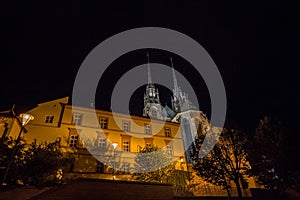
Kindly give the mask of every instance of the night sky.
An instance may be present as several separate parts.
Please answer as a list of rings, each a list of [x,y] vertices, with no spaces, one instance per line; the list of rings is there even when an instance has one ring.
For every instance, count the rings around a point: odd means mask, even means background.
[[[15,103],[17,112],[22,112],[42,102],[71,95],[76,74],[81,64],[90,51],[101,42],[109,37],[122,31],[134,28],[150,26],[164,27],[179,31],[191,37],[201,44],[210,55],[218,67],[224,81],[227,94],[228,105],[227,118],[237,123],[246,130],[253,131],[262,117],[268,115],[281,120],[292,126],[297,124],[299,108],[298,103],[300,101],[296,76],[291,65],[282,65],[281,58],[281,46],[282,40],[281,33],[282,17],[281,6],[278,0],[270,1],[201,1],[197,0],[187,1],[110,1],[110,3],[88,2],[75,0],[56,3],[29,2],[11,3],[1,8],[1,61],[0,110],[8,109]],[[112,64],[99,85],[96,106],[102,109],[110,109],[110,96],[113,87],[120,76],[128,70],[147,61],[146,52],[151,52],[151,61],[169,65],[169,57],[173,56],[175,60],[175,68],[183,74],[191,83],[197,94],[201,109],[206,113],[210,114],[210,101],[207,89],[199,74],[195,78],[190,76],[192,68],[185,60],[171,53],[152,49],[132,52],[121,57]],[[131,111],[134,115],[142,112],[144,86],[132,96]],[[170,97],[170,92],[164,88],[159,87],[163,103],[169,103]]]

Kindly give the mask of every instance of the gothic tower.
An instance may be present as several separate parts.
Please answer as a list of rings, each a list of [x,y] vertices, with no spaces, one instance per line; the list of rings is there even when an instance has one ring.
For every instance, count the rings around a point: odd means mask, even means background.
[[[162,110],[160,102],[158,89],[156,89],[154,84],[152,80],[151,74],[149,57],[149,53],[147,53],[147,60],[148,64],[147,68],[148,72],[148,83],[146,87],[146,91],[144,94],[144,103],[143,116],[148,117],[150,117],[156,119],[161,119],[162,117]]]
[[[192,162],[190,155],[192,144],[194,143],[195,137],[199,134],[205,133],[209,125],[207,119],[205,115],[202,111],[197,110],[197,109],[188,98],[188,95],[182,91],[178,84],[173,64],[173,61],[171,57],[171,62],[174,88],[173,91],[173,97],[171,98],[173,110],[177,113],[175,117],[171,121],[176,122],[181,124],[181,132],[183,140],[184,147],[186,151],[187,162],[190,163]]]

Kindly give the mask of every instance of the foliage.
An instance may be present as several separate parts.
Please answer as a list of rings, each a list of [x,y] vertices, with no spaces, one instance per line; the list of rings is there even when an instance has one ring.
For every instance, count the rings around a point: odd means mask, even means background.
[[[24,175],[23,179],[26,183],[36,185],[40,185],[44,183],[46,178],[53,174],[58,175],[57,179],[61,173],[62,169],[68,169],[70,164],[71,164],[72,160],[69,156],[61,152],[59,145],[57,142],[38,144],[35,142],[30,145],[29,149],[25,151],[27,159],[26,158],[26,163],[24,167]]]
[[[13,148],[17,148],[14,155],[12,165],[10,166],[8,175],[5,182],[9,185],[21,184],[41,186],[42,185],[52,183],[56,183],[60,181],[64,169],[68,168],[72,161],[71,157],[65,153],[61,153],[58,142],[47,143],[37,144],[36,141],[29,145],[26,145],[24,140],[21,140],[16,147],[16,141],[11,138],[3,138],[0,145],[0,154],[1,158],[0,163],[0,173],[2,178],[8,166],[9,160],[11,159]],[[48,179],[51,175],[53,176],[52,180]]]
[[[117,170],[121,168],[122,151],[119,151],[117,147],[115,150],[111,142],[105,142],[105,144],[100,145],[99,143],[99,139],[95,138],[90,138],[84,135],[80,135],[83,142],[83,146],[87,149],[89,153],[93,155],[93,157],[104,165],[107,166],[111,173],[119,173],[121,172]]]
[[[191,154],[193,162],[193,168],[197,173],[201,177],[206,181],[215,185],[221,186],[229,192],[230,185],[230,181],[234,182],[237,188],[239,197],[241,198],[241,186],[246,189],[247,185],[246,176],[248,171],[250,167],[248,160],[246,151],[248,147],[247,139],[246,135],[242,132],[236,129],[232,129],[228,130],[224,128],[217,142],[211,151],[206,153],[208,154],[200,159],[199,154],[200,150],[203,145],[204,139],[212,145],[213,145],[216,135],[211,131],[205,135],[201,134],[196,138],[195,143],[192,154]]]
[[[163,183],[172,184],[174,195],[179,196],[190,196],[193,194],[189,192],[189,181],[191,177],[190,173],[180,170],[176,170],[171,156],[167,154],[167,152],[162,149],[160,149],[156,146],[147,146],[142,148],[135,158],[135,169],[138,173],[133,174],[133,179],[145,182],[159,183]]]
[[[147,182],[166,183],[168,179],[171,175],[173,170],[175,166],[171,165],[172,161],[172,157],[167,154],[163,149],[160,149],[156,146],[146,146],[139,151],[141,152],[137,154],[135,158],[135,170],[139,173],[135,174],[136,179],[142,181]]]
[[[25,141],[21,139],[16,147],[16,140],[15,140],[11,137],[3,137],[5,138],[1,138],[0,147],[0,169],[1,185],[4,180],[4,175],[8,167],[9,163],[11,163],[10,169],[7,179],[6,177],[6,182],[13,182],[10,180],[14,180],[14,183],[18,178],[19,174],[19,170],[17,169],[22,169],[23,165],[24,167],[24,163],[23,161],[25,158],[24,147],[25,149]],[[13,151],[14,153],[14,147],[15,149],[14,157],[12,157]]]
[[[293,166],[288,166],[287,163],[288,152],[285,153],[285,141],[286,129],[283,124],[279,121],[273,120],[269,117],[265,116],[259,123],[252,141],[252,150],[250,154],[251,164],[252,167],[250,171],[251,174],[256,176],[260,184],[264,185],[265,188],[274,189],[280,189],[286,187],[290,187],[294,189],[299,190],[299,185],[300,181],[299,174],[298,170],[293,168]]]
[[[192,189],[193,185],[191,182],[193,178],[190,172],[185,171],[181,170],[175,170],[172,172],[172,176],[169,177],[168,182],[168,183],[172,184],[172,188],[174,193],[174,196],[193,196],[193,194]]]

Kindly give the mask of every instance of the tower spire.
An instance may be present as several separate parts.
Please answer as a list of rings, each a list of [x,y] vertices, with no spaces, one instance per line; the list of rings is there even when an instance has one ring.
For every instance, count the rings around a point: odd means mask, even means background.
[[[148,76],[148,83],[146,86],[146,91],[144,95],[144,103],[143,116],[152,117],[158,119],[159,119],[162,117],[161,112],[161,107],[160,102],[158,89],[155,88],[155,85],[152,80],[150,66],[149,53],[147,53],[147,60],[148,64],[147,68],[148,72],[147,74]]]
[[[147,63],[148,77],[148,84],[152,84],[152,82],[153,84],[151,75],[150,64],[149,53],[147,53]]]
[[[173,62],[172,56],[170,59],[171,60],[172,72],[173,76],[174,90],[177,91],[179,89],[177,79],[175,73]]]

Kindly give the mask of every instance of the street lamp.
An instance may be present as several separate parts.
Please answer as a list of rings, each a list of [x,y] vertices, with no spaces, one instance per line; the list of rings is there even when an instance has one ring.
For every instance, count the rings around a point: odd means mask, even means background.
[[[115,180],[115,174],[114,176],[115,166],[115,152],[118,145],[118,143],[112,143],[114,149],[113,162],[113,180]]]
[[[17,148],[21,138],[21,135],[25,127],[28,123],[30,121],[34,119],[35,118],[31,115],[26,113],[23,113],[18,116],[21,118],[21,128],[19,133],[14,147],[13,148],[12,154],[8,163],[8,165],[5,172],[1,186],[7,185],[6,184],[5,182],[8,175],[8,173],[13,162],[15,153],[16,153]]]

